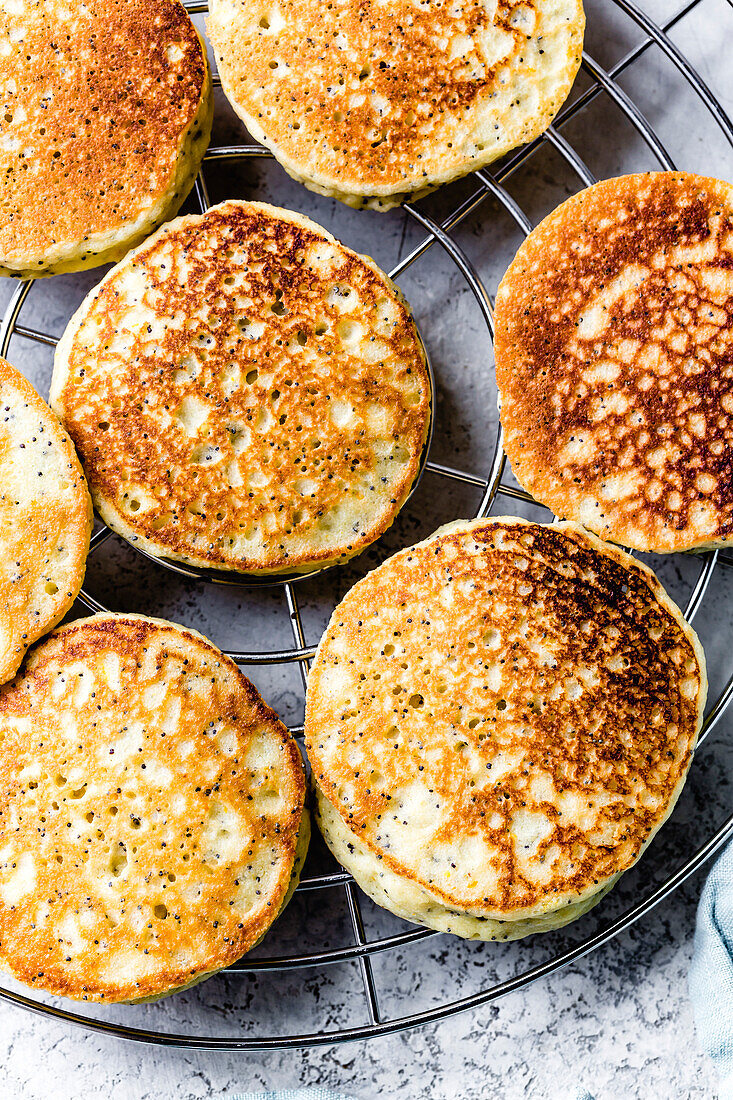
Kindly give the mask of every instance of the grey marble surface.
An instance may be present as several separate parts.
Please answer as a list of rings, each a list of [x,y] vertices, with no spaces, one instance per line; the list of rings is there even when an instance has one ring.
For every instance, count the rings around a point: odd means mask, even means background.
[[[581,1083],[598,1099],[712,1097],[716,1093],[709,1065],[697,1049],[685,982],[703,870],[628,932],[573,966],[486,1007],[404,1034],[345,1046],[263,1053],[193,1052],[125,1043],[0,1004],[0,1100],[183,1098],[223,1096],[250,1088],[324,1084],[369,1100],[377,1095],[434,1100],[565,1098]],[[511,945],[474,944],[438,937],[375,958],[374,969],[382,1010],[389,1019],[467,996],[549,959],[616,919],[698,848],[733,808],[729,778],[733,764],[733,714],[701,748],[680,804],[648,854],[599,908],[567,931]],[[431,353],[438,385],[433,459],[478,473],[488,469],[496,424],[490,345],[483,319],[459,270],[435,247],[401,278]],[[330,1030],[366,1022],[359,968],[346,963],[320,971],[224,975],[158,1005],[90,1010],[90,1015],[142,1027],[201,1036],[246,1036]],[[186,582],[150,564],[112,539],[90,561],[87,588],[99,599],[120,610],[150,611],[198,627],[225,648],[268,649],[290,644],[282,591],[251,591]],[[356,213],[309,194],[267,161],[208,172],[212,198],[255,197],[302,210],[388,269],[420,241],[423,232],[403,213]],[[677,167],[733,178],[732,152],[693,92],[656,47],[625,72],[621,84],[655,126]],[[336,598],[370,566],[444,522],[474,510],[481,495],[427,476],[385,540],[349,567],[297,585],[308,641],[316,641]],[[562,129],[597,178],[657,165],[647,146],[603,95]],[[702,0],[671,34],[733,115],[733,9],[723,0]],[[348,943],[348,916],[341,893],[300,894],[259,951],[264,957]],[[522,236],[498,203],[490,198],[455,234],[492,293]],[[581,184],[556,151],[545,145],[506,184],[534,223]],[[730,626],[733,609],[733,570],[720,570],[696,622],[708,655],[713,692],[730,672]],[[99,272],[36,283],[23,308],[21,323],[58,335],[84,292],[99,279]],[[608,70],[643,34],[607,0],[588,2],[587,50]],[[287,721],[301,722],[303,698],[297,668],[246,670]],[[46,393],[52,352],[19,337],[12,340],[8,356]],[[653,563],[672,592],[684,603],[700,566],[696,559],[678,557]],[[475,185],[463,181],[422,204],[434,217],[448,213]],[[241,127],[220,99],[214,143],[243,140]],[[364,902],[367,933],[374,938],[406,927]],[[677,10],[668,0],[645,0],[645,11],[662,22]],[[15,288],[0,284],[0,309]]]

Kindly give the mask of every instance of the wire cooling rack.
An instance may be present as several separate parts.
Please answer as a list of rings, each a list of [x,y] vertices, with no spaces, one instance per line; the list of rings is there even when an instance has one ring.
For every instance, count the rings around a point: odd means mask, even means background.
[[[373,960],[384,951],[403,949],[439,934],[431,930],[407,925],[396,934],[372,938],[367,933],[358,890],[350,875],[340,870],[317,874],[307,869],[298,889],[302,893],[337,889],[343,891],[350,930],[349,943],[263,958],[246,958],[226,972],[233,978],[255,973],[316,968],[321,977],[326,964],[351,963],[359,968],[367,1023],[340,1027],[339,1021],[296,1034],[208,1035],[136,1027],[66,1008],[0,985],[0,998],[28,1010],[113,1036],[154,1044],[206,1049],[255,1050],[312,1046],[375,1037],[434,1021],[483,1005],[571,964],[612,940],[661,903],[733,834],[733,813],[712,832],[707,841],[635,905],[596,932],[543,961],[479,991],[408,1015],[391,1014],[382,1009]],[[505,159],[495,171],[478,170],[472,178],[475,185],[449,216],[437,221],[420,206],[405,204],[407,215],[425,233],[421,240],[389,273],[396,280],[437,245],[453,263],[475,298],[489,334],[493,340],[492,301],[474,265],[451,233],[493,196],[525,236],[534,227],[527,215],[503,184],[544,145],[551,146],[584,187],[596,181],[581,155],[560,131],[597,98],[604,95],[636,130],[657,166],[668,171],[676,167],[657,132],[617,81],[621,74],[650,50],[661,51],[704,106],[733,148],[733,126],[718,100],[668,36],[677,23],[697,9],[703,0],[691,0],[659,25],[629,0],[606,0],[632,21],[641,33],[640,42],[607,71],[586,52],[581,65],[590,85],[559,112],[552,126],[540,137]],[[488,516],[501,498],[540,508],[530,496],[506,480],[500,427],[486,475],[457,469],[425,456],[424,468],[441,479],[482,491],[477,517]],[[232,659],[244,666],[297,664],[304,691],[309,664],[315,653],[315,641],[307,639],[297,594],[297,580],[267,582],[281,589],[293,642],[283,649],[230,651]],[[0,355],[5,356],[13,336],[54,347],[58,337],[22,322],[23,314],[45,284],[31,281],[18,286],[0,324]],[[205,175],[214,163],[271,158],[269,151],[258,145],[229,145],[209,148],[195,186],[195,198],[202,212],[211,205]],[[733,565],[733,556],[720,551],[699,556],[700,569],[684,608],[688,622],[695,619],[717,569]],[[711,736],[733,695],[733,674],[708,708],[700,742]],[[91,613],[109,610],[86,590],[78,598]],[[113,533],[102,525],[91,538],[92,555]],[[185,576],[200,579],[201,573],[171,562],[168,567]],[[206,4],[184,0],[191,15],[206,12]],[[277,925],[267,940],[277,945]],[[296,737],[302,736],[302,726],[290,726]],[[208,579],[238,583],[229,576]]]

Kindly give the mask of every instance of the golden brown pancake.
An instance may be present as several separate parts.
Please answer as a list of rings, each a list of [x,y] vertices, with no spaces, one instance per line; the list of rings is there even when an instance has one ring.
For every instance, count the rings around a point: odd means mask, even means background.
[[[9,679],[18,668],[29,645],[54,626],[69,610],[83,583],[92,522],[92,505],[81,466],[69,437],[30,383],[4,360],[0,358],[0,684]]]
[[[355,254],[306,217],[263,204],[231,201],[166,226],[107,275],[74,316],[57,349],[51,400],[78,447],[99,513],[113,529],[150,554],[199,566],[255,573],[304,571],[351,557],[373,542],[392,522],[416,479],[430,420],[430,380],[420,339],[401,293],[369,258]]]
[[[376,0],[330,0],[326,8],[309,0],[280,0],[274,7],[254,0],[211,0],[208,26],[226,95],[254,137],[270,148],[287,172],[313,190],[355,206],[386,209],[483,166],[544,131],[567,96],[580,64],[585,20],[580,0],[510,0],[496,4],[475,0],[380,3]]]
[[[209,138],[212,111],[211,84],[205,49],[182,4],[175,0],[91,0],[69,5],[61,0],[11,0],[0,7],[0,274],[27,277],[81,269],[116,260],[180,207],[193,183]]]
[[[303,764],[295,741],[234,663],[195,631],[142,616],[106,614],[64,625],[32,650],[21,672],[0,694],[0,966],[32,987],[83,1000],[107,1002],[154,999],[191,985],[239,958],[267,931],[289,895],[293,870],[299,873],[308,832]]]
[[[682,173],[650,173],[603,181],[563,203],[528,236],[503,279],[496,300],[496,362],[505,448],[519,483],[557,515],[577,520],[601,536],[643,551],[669,552],[725,545],[733,539],[733,188],[729,183]]]
[[[511,518],[454,523],[417,546],[399,552],[354,586],[334,612],[309,675],[305,727],[307,751],[319,789],[326,839],[372,896],[405,917],[464,935],[504,939],[563,924],[584,911],[634,862],[670,812],[683,786],[700,726],[706,691],[705,659],[696,636],[650,570],[573,523],[542,526]]]

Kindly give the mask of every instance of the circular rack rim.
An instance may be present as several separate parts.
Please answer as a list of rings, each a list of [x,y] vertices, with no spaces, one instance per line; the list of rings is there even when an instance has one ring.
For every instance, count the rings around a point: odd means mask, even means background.
[[[231,1036],[204,1037],[154,1031],[89,1017],[0,987],[0,1000],[99,1033],[149,1044],[213,1050],[251,1051],[327,1045],[398,1032],[486,1004],[566,966],[601,947],[653,909],[683,883],[733,835],[733,812],[701,847],[641,901],[596,933],[544,962],[474,994],[409,1015],[383,1019],[369,956],[440,934],[428,928],[416,928],[378,940],[368,941],[354,880],[344,870],[300,880],[299,892],[336,888],[344,889],[355,943],[351,946],[306,954],[238,962],[229,972],[285,970],[349,961],[359,964],[369,1022],[364,1025],[310,1033],[239,1038]],[[609,97],[632,124],[662,168],[671,171],[675,164],[646,118],[615,80],[654,45],[660,49],[693,89],[733,147],[733,125],[718,100],[668,36],[668,32],[704,1],[690,0],[659,26],[630,0],[611,0],[646,36],[607,72],[584,52],[581,66],[592,81],[586,90],[561,109],[549,130],[505,159],[495,173],[483,169],[474,173],[478,187],[440,225],[411,203],[403,208],[427,233],[421,242],[389,273],[394,280],[438,242],[467,280],[493,339],[492,303],[478,273],[450,233],[493,195],[525,235],[533,229],[530,221],[502,184],[546,142],[557,151],[586,187],[596,182],[593,174],[558,130],[602,93]],[[476,516],[488,516],[498,495],[537,505],[528,493],[501,481],[505,463],[500,427],[488,476],[476,475],[430,460],[428,439],[420,470],[483,490]],[[267,578],[267,583],[283,587],[293,635],[292,648],[266,652],[229,652],[242,665],[299,663],[303,684],[316,647],[306,642],[292,578]],[[34,281],[19,284],[0,324],[0,355],[5,356],[14,335],[54,347],[58,338],[18,323],[20,314]],[[733,566],[733,558],[720,550],[700,555],[702,566],[684,609],[687,620],[694,620],[717,566]],[[272,158],[270,151],[254,144],[208,148],[203,164],[225,159]],[[733,674],[706,714],[698,748],[719,722],[733,696]],[[210,206],[203,170],[196,181],[195,192],[202,212]],[[91,537],[90,554],[113,534],[104,525]],[[108,610],[85,590],[78,599],[91,612]],[[190,14],[204,13],[208,6],[195,0],[183,0]],[[251,588],[250,578],[232,582]],[[290,731],[299,737],[303,727],[294,725]],[[205,581],[216,578],[187,573]]]

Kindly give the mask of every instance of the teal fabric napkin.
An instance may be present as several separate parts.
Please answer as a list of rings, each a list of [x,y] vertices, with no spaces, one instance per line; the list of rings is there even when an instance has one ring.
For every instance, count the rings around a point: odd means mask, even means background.
[[[693,958],[689,973],[689,987],[698,1038],[701,1046],[712,1058],[720,1085],[719,1100],[733,1100],[733,843],[724,852],[711,871],[703,890],[698,909]]]

